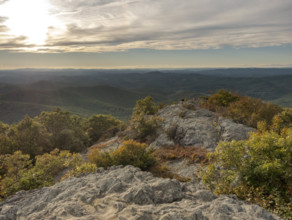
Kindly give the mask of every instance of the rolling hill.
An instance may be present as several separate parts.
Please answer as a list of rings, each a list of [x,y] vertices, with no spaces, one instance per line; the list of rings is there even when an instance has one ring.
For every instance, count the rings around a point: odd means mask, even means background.
[[[135,101],[148,95],[152,96],[158,102],[170,103],[180,99],[209,94],[223,88],[268,101],[272,101],[285,107],[291,107],[292,93],[292,69],[245,69],[181,70],[69,70],[46,70],[27,69],[23,70],[18,70],[0,71],[0,120],[9,123],[16,122],[22,118],[26,114],[33,116],[38,115],[41,111],[54,109],[58,106],[75,114],[87,117],[96,114],[111,114],[124,120],[130,117]]]

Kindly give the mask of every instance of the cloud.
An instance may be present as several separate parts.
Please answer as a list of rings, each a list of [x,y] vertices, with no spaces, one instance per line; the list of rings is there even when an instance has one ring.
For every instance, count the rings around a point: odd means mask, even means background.
[[[29,45],[26,43],[27,37],[23,36],[13,36],[8,33],[9,32],[9,28],[5,25],[3,25],[8,19],[9,18],[5,17],[0,16],[0,50],[8,50],[6,49],[15,50],[22,50],[26,48],[30,48],[35,46],[33,45]]]
[[[41,51],[86,52],[113,51],[126,50],[136,48],[144,48],[164,50],[199,49],[221,48],[226,46],[235,48],[276,46],[292,43],[292,0],[267,1],[263,0],[198,0],[194,1],[184,0],[167,0],[163,1],[151,0],[81,0],[77,1],[69,0],[51,0],[52,7],[51,16],[58,18],[62,25],[58,26],[52,25],[48,30],[48,36],[46,44],[42,47]]]
[[[7,39],[0,38],[0,47],[2,50],[6,50],[8,49],[13,50],[17,50],[26,48],[30,48],[34,46],[35,45],[28,45],[24,42],[28,39],[24,36],[18,36],[20,37],[15,37],[5,38]],[[0,36],[1,38],[1,34]]]
[[[3,4],[9,0],[0,0],[0,5]]]

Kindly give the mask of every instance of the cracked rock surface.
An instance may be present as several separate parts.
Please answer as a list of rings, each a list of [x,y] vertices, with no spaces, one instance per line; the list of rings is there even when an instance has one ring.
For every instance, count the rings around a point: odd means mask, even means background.
[[[52,186],[25,192],[21,191],[6,200],[0,204],[0,220],[35,220],[43,219],[54,220],[72,219],[85,220],[107,219],[130,220],[143,220],[152,219],[165,220],[194,219],[216,220],[241,219],[266,219],[273,220],[279,218],[271,214],[266,210],[256,205],[249,204],[236,198],[235,196],[216,196],[209,191],[203,190],[197,185],[189,183],[181,183],[176,180],[165,179],[153,177],[150,173],[141,171],[140,169],[130,166],[122,167],[113,167],[108,170],[100,168],[97,173],[91,174],[76,178],[71,178]]]
[[[253,132],[254,129],[244,125],[236,123],[230,119],[219,116],[217,114],[206,109],[199,108],[196,104],[190,101],[191,102],[182,102],[178,104],[170,105],[160,110],[157,115],[163,119],[162,126],[158,132],[158,136],[154,142],[150,146],[157,148],[163,145],[173,145],[178,144],[184,146],[194,146],[203,147],[211,151],[215,150],[219,141],[243,140],[247,138],[249,132]],[[167,134],[171,128],[173,131],[173,137],[169,138]],[[185,106],[193,106],[192,110]]]

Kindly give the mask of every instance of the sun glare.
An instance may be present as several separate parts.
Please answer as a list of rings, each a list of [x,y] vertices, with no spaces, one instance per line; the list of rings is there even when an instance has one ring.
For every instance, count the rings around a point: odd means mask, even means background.
[[[51,6],[48,0],[11,0],[6,3],[0,7],[0,14],[8,18],[5,24],[10,30],[9,34],[16,36],[27,36],[27,43],[31,44],[40,45],[44,45],[47,35],[48,27],[55,24],[56,20],[54,16],[50,16],[49,12],[51,7]]]

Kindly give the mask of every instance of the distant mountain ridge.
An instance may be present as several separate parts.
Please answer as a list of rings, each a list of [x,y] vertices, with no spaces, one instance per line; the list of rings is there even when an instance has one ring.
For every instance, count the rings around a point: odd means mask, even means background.
[[[292,107],[292,69],[250,69],[219,69],[193,70],[191,69],[183,70],[72,70],[68,69],[62,70],[42,70],[32,69],[0,71],[0,120],[9,123],[16,122],[24,117],[24,108],[30,116],[38,115],[40,111],[52,109],[58,106],[79,115],[87,117],[98,113],[107,114],[111,114],[121,119],[127,119],[130,115],[136,100],[144,97],[148,95],[153,96],[157,102],[170,103],[175,100],[209,94],[223,88],[268,101],[273,101],[278,104],[287,107]]]

